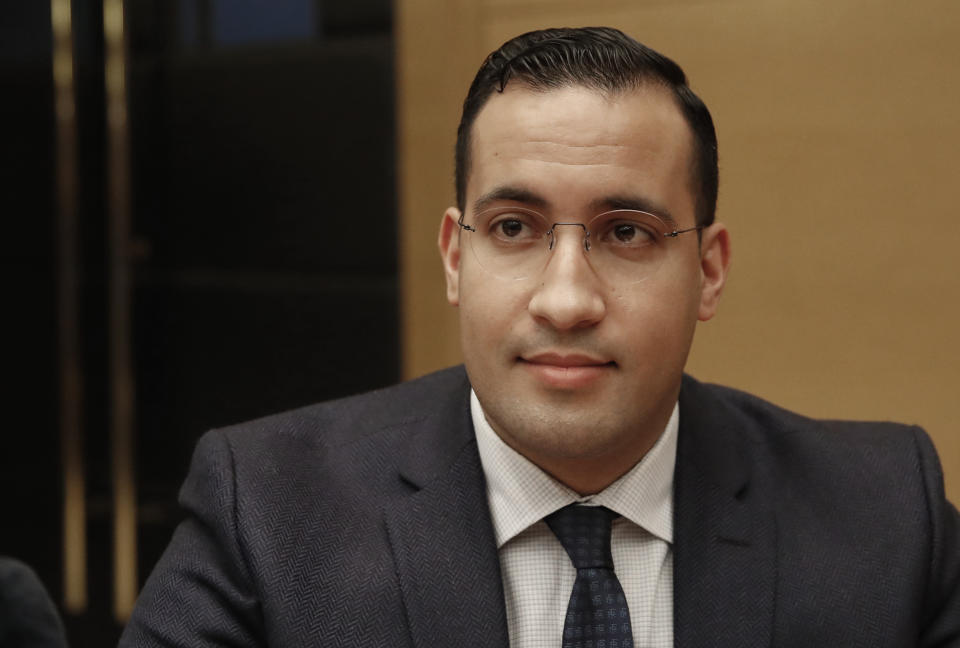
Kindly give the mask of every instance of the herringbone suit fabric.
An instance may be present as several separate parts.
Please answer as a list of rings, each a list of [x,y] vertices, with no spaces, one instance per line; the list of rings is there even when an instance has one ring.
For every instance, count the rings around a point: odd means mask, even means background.
[[[180,497],[186,516],[145,586],[120,646],[418,646],[507,646],[506,624],[499,566],[480,462],[469,416],[469,384],[462,368],[455,368],[385,390],[307,408],[208,433],[200,441]],[[794,415],[746,394],[685,379],[680,393],[680,423],[675,488],[674,610],[677,647],[733,646],[960,647],[960,532],[957,511],[943,499],[942,477],[932,445],[921,430],[894,425],[823,422]]]

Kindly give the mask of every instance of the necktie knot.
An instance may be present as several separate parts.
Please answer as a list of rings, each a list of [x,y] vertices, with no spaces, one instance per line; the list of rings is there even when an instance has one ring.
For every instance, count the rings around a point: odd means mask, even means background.
[[[602,506],[569,505],[546,517],[545,522],[558,538],[576,569],[613,569],[613,561],[611,551],[611,524],[617,514]]]

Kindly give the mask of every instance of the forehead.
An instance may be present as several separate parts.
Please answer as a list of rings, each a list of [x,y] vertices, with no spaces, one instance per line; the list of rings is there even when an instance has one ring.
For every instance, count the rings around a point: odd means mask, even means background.
[[[478,197],[504,186],[516,187],[566,205],[595,203],[605,195],[635,194],[652,201],[669,202],[676,212],[692,211],[691,178],[692,134],[669,90],[653,84],[624,92],[608,93],[577,86],[540,91],[515,83],[502,92],[493,95],[478,115],[471,132],[471,161],[467,187],[467,209]]]

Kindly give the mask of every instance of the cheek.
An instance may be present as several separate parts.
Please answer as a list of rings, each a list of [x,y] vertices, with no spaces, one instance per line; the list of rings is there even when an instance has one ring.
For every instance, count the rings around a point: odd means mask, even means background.
[[[477,348],[479,353],[483,353],[503,340],[516,327],[520,315],[524,309],[523,295],[519,288],[486,276],[468,275],[461,279],[459,312],[462,342],[466,352],[468,348]]]
[[[625,288],[611,290],[608,312],[609,319],[618,321],[624,332],[627,346],[637,355],[643,356],[648,361],[652,355],[685,353],[695,328],[699,306],[699,290],[695,277],[675,275],[670,280],[644,282]]]

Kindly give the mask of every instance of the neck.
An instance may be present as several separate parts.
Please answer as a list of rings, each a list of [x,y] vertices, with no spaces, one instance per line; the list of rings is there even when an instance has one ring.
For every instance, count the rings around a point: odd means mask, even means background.
[[[628,472],[643,459],[659,438],[659,435],[644,439],[644,443],[638,447],[631,448],[631,452],[615,453],[609,456],[587,457],[562,457],[536,458],[525,455],[531,461],[555,479],[582,496],[597,494]]]
[[[633,434],[623,436],[621,442],[590,452],[579,452],[574,448],[556,449],[552,452],[543,447],[532,448],[499,428],[488,417],[487,421],[502,441],[558,481],[582,496],[599,493],[628,472],[642,460],[663,434],[673,413],[673,405],[647,426]]]

